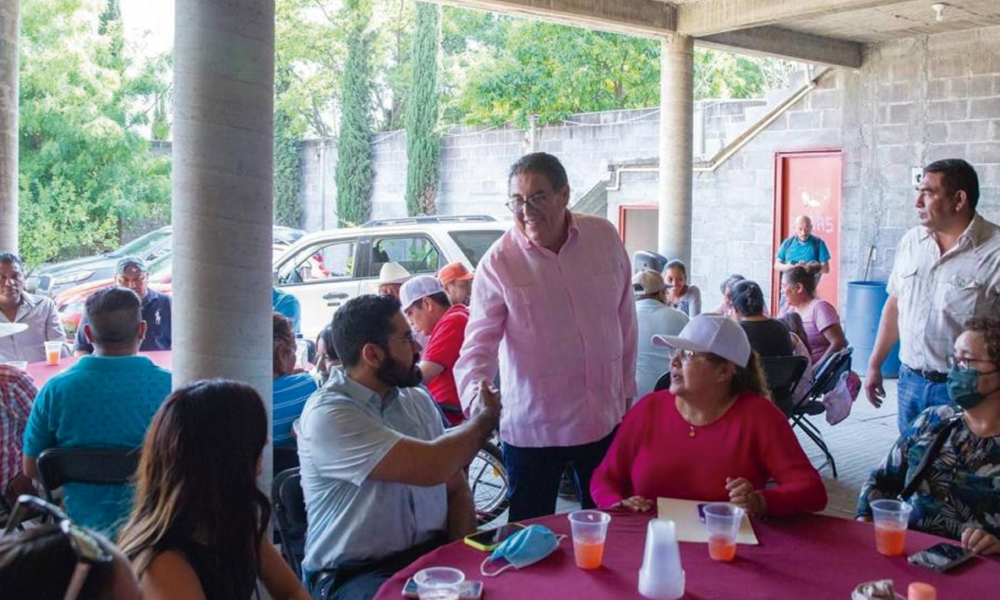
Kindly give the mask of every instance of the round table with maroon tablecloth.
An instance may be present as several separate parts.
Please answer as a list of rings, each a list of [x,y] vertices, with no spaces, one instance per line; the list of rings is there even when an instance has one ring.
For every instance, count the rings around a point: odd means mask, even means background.
[[[946,575],[910,565],[905,557],[884,557],[875,551],[873,524],[817,515],[802,515],[752,521],[761,545],[740,545],[736,559],[729,564],[710,560],[706,543],[680,543],[682,566],[686,574],[686,600],[849,600],[853,589],[862,582],[891,578],[904,596],[909,582],[924,581],[937,587],[940,599],[996,598],[1000,584],[1000,558],[978,558]],[[562,540],[559,550],[541,562],[521,570],[511,569],[494,578],[480,576],[480,564],[486,554],[457,541],[430,553],[396,575],[382,586],[375,600],[399,600],[406,579],[427,566],[451,566],[461,569],[468,579],[483,580],[485,600],[591,600],[644,598],[636,591],[649,516],[612,512],[602,569],[586,572],[575,567],[571,538]],[[907,534],[905,553],[909,555],[947,539],[912,531]],[[570,535],[567,515],[557,515],[532,521],[547,526],[556,533]]]
[[[45,362],[40,362],[30,363],[27,368],[27,372],[31,377],[36,387],[40,389],[50,378],[66,370],[77,362],[80,357],[74,356],[61,358],[57,365],[50,365]],[[170,350],[164,351],[152,351],[140,353],[140,356],[146,356],[156,364],[166,369],[170,369],[172,365],[172,354]]]

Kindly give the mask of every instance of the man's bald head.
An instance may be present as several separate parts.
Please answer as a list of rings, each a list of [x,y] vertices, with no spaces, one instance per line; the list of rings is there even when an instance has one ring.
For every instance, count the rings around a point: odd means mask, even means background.
[[[795,219],[794,226],[797,236],[802,242],[807,241],[812,232],[812,223],[810,218],[805,215],[800,215]]]

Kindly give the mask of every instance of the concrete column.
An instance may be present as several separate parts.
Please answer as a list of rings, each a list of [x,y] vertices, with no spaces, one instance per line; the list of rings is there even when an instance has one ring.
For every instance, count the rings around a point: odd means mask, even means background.
[[[658,251],[669,259],[682,259],[690,268],[692,215],[693,119],[693,39],[676,33],[671,40],[664,40],[661,45],[661,73],[659,185]]]
[[[175,387],[201,378],[222,377],[248,382],[262,394],[270,415],[272,383],[272,339],[271,310],[274,37],[274,0],[176,0],[175,13],[172,225],[173,229],[173,382]],[[270,483],[270,450],[265,455],[265,482]]]
[[[19,70],[18,49],[20,0],[3,0],[0,4],[0,251],[18,252],[18,118],[19,96]]]

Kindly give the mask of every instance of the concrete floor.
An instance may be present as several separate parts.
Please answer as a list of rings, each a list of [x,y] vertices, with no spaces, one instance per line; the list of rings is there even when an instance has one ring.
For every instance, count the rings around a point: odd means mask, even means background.
[[[823,466],[825,458],[812,441],[797,431],[802,445],[813,464],[819,468],[828,492],[829,500],[824,514],[853,518],[859,491],[872,469],[881,463],[898,436],[896,421],[896,396],[897,380],[885,381],[887,400],[880,409],[874,408],[867,400],[862,389],[849,417],[835,426],[829,426],[822,415],[811,419],[819,428],[836,461],[839,478],[833,479],[829,466]]]

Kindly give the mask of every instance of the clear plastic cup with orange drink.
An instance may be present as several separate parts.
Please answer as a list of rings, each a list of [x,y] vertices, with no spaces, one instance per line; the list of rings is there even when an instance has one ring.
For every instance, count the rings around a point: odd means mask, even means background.
[[[582,569],[598,569],[602,563],[607,530],[611,517],[606,513],[596,510],[579,510],[568,514],[571,525],[575,560],[577,566]]]
[[[740,527],[745,511],[740,507],[726,503],[712,503],[704,507],[705,524],[709,534],[708,548],[711,559],[719,561],[731,561],[735,558],[737,547],[737,540]]]
[[[58,341],[46,341],[44,344],[47,364],[52,365],[58,364],[62,353],[63,343]]]
[[[901,556],[904,552],[905,538],[909,517],[912,511],[912,506],[900,500],[882,499],[873,501],[871,505],[873,515],[876,546],[877,551],[886,556]]]

